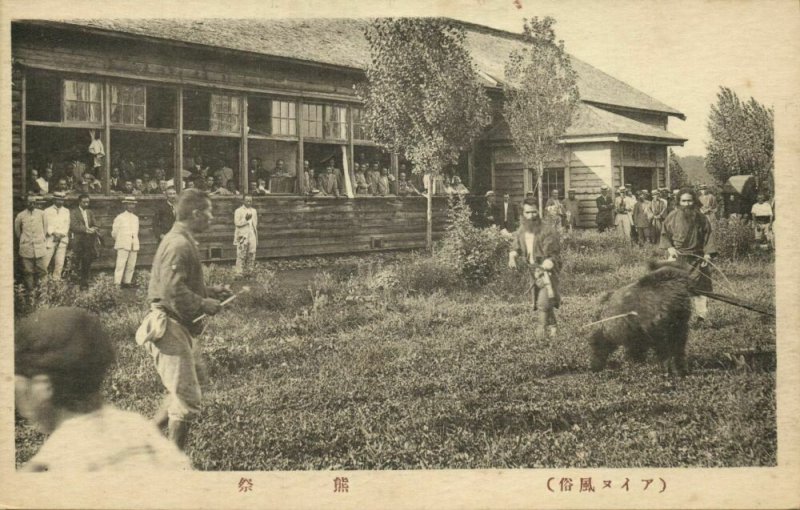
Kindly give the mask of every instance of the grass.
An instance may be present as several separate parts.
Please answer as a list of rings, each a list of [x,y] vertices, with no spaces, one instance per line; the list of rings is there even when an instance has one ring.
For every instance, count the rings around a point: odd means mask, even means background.
[[[615,354],[608,370],[595,374],[588,372],[588,329],[581,326],[593,320],[598,295],[641,276],[652,249],[622,246],[613,236],[581,231],[566,243],[558,339],[535,339],[535,320],[518,274],[505,270],[480,289],[463,285],[442,262],[413,254],[368,260],[352,258],[327,260],[329,270],[305,286],[282,282],[278,264],[261,264],[250,294],[210,321],[202,339],[211,377],[201,418],[192,431],[187,453],[199,470],[410,469],[433,468],[775,466],[777,449],[774,364],[751,365],[738,356],[747,349],[775,350],[775,323],[755,313],[711,301],[709,326],[691,329],[687,353],[690,375],[680,380],[668,380],[654,363],[632,366]],[[150,358],[132,339],[144,307],[144,289],[123,295],[113,288],[93,294],[115,300],[115,309],[102,314],[118,347],[118,362],[105,387],[107,399],[118,406],[151,416],[163,392]],[[774,306],[774,268],[771,258],[762,256],[717,261],[731,285],[717,289]],[[41,444],[42,437],[17,423],[17,462],[25,462]],[[206,276],[217,283],[232,278],[231,267],[211,267]]]

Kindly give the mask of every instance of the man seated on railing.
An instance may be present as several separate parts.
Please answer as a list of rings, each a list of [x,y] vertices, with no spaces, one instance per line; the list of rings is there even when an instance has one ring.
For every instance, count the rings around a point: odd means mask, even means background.
[[[320,177],[318,183],[318,187],[320,190],[320,194],[324,196],[329,196],[340,197],[340,185],[331,162]]]
[[[259,178],[257,182],[257,195],[261,196],[266,195],[270,193],[270,191],[268,188],[266,180],[262,178]]]
[[[366,165],[362,167],[359,163],[355,163],[354,166],[355,176],[354,183],[355,191],[357,195],[370,195],[369,185],[365,173],[364,173]]]
[[[390,183],[388,175],[388,169],[384,167],[381,169],[377,184],[377,191],[376,195],[381,196],[386,196],[390,194]]]
[[[421,194],[412,183],[407,180],[405,171],[399,174],[399,179],[397,184],[398,192],[398,196],[412,196],[421,195]]]
[[[454,176],[452,182],[452,187],[454,194],[461,195],[468,195],[469,191],[467,187],[462,183],[459,176]]]

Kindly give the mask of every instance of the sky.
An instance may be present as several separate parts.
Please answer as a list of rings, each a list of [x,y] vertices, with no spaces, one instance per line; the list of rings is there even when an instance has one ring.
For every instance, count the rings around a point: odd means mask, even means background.
[[[67,7],[62,1],[40,0],[35,1],[4,0],[5,15],[15,17],[304,17],[328,16],[335,17],[404,15],[409,16],[446,16],[520,33],[523,17],[551,16],[556,19],[556,33],[571,54],[684,113],[688,119],[670,118],[669,130],[690,140],[683,146],[675,149],[679,155],[704,155],[707,138],[706,120],[720,86],[730,87],[744,100],[752,97],[765,105],[775,107],[778,118],[785,110],[784,106],[797,104],[793,96],[800,84],[800,3],[796,0],[672,0],[668,1],[638,0],[379,0],[357,2],[350,0],[229,0],[225,2],[193,0],[191,9],[186,8],[187,3],[173,0],[120,0],[116,2],[90,2],[74,0]]]

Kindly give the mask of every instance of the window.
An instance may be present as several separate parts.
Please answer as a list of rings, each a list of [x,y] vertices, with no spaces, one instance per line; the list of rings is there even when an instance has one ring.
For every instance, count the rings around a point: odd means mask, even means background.
[[[542,194],[544,202],[549,198],[552,190],[558,190],[559,194],[559,199],[563,199],[565,196],[564,181],[564,168],[549,168],[544,171],[542,178]],[[535,186],[535,174],[533,174],[533,182]]]
[[[146,126],[152,128],[165,128],[172,129],[176,128],[176,114],[177,90],[172,88],[163,87],[147,86],[146,93]]]
[[[271,105],[272,131],[272,135],[296,135],[296,114],[294,102],[273,100]]]
[[[324,138],[342,139],[348,139],[347,131],[346,108],[337,106],[325,106],[325,113],[326,115],[325,120]]]
[[[321,138],[323,137],[323,105],[304,104],[302,110],[303,117],[302,128],[303,136]]]
[[[211,94],[210,121],[210,131],[225,132],[238,132],[241,126],[240,101],[238,97],[218,94]]]
[[[145,87],[134,85],[116,85],[111,85],[111,122],[114,124],[145,126]]]
[[[102,123],[102,101],[101,84],[97,82],[93,82],[72,80],[64,80],[63,85],[63,120],[77,122],[98,123]]]
[[[62,79],[56,75],[32,69],[26,71],[26,120],[60,122],[62,118],[63,107],[62,102]]]
[[[351,111],[353,127],[353,138],[359,140],[365,140],[367,139],[365,127],[362,122],[363,112],[361,108],[357,108],[353,107]]]

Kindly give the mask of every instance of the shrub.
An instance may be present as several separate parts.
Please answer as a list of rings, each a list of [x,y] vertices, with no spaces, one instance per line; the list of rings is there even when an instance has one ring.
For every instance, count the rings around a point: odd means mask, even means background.
[[[397,272],[397,287],[401,292],[411,293],[431,294],[439,290],[455,290],[462,287],[462,281],[459,277],[456,267],[441,256],[429,256],[421,255],[403,265],[402,270]]]
[[[471,210],[462,197],[451,197],[448,201],[448,225],[438,257],[443,257],[455,267],[456,271],[469,285],[476,286],[484,284],[495,275],[502,266],[504,255],[508,248],[508,242],[496,227],[481,229],[474,226],[471,221]]]
[[[715,231],[715,241],[719,256],[725,258],[736,260],[740,257],[749,253],[753,246],[755,239],[752,225],[747,221],[737,217],[731,217],[717,221]]]

